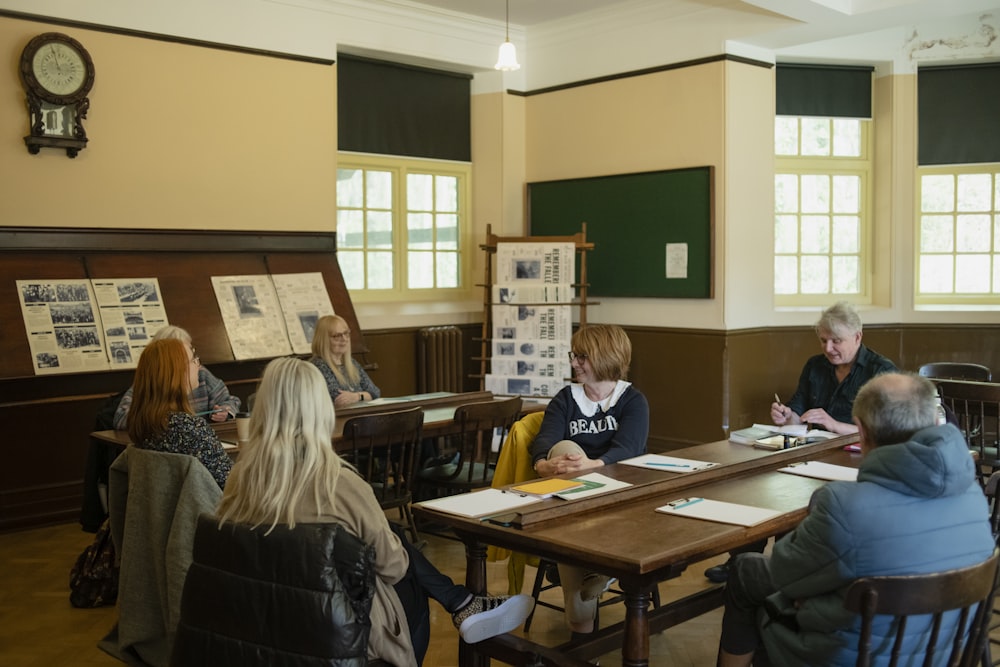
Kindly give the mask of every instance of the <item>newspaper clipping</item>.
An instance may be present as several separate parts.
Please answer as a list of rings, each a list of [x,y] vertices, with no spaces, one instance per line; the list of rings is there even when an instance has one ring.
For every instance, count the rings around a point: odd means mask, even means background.
[[[274,286],[268,274],[236,276],[213,276],[212,281],[216,296],[235,359],[239,360],[265,358],[290,355],[291,351],[283,315]]]
[[[294,354],[308,354],[311,350],[311,344],[317,321],[321,317],[335,314],[321,272],[294,274],[273,274],[272,278],[279,302],[284,315],[285,324]]]
[[[576,250],[574,242],[548,243],[527,242],[523,243],[497,243],[496,263],[497,269],[496,284],[504,286],[519,286],[553,284],[572,284],[575,280],[575,262]]]
[[[16,283],[35,373],[39,375],[107,370],[109,366],[93,292],[90,281],[86,279],[69,279],[65,280],[18,280]]]
[[[136,368],[139,357],[155,333],[168,324],[166,313],[162,300],[157,278],[131,278],[127,279],[93,279],[92,284],[104,332],[108,359],[112,369]]]

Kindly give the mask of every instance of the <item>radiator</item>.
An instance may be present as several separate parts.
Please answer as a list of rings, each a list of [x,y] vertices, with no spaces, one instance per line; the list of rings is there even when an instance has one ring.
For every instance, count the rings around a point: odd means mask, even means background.
[[[463,366],[462,331],[456,326],[424,327],[418,331],[417,385],[419,394],[439,391],[458,392],[463,391]]]

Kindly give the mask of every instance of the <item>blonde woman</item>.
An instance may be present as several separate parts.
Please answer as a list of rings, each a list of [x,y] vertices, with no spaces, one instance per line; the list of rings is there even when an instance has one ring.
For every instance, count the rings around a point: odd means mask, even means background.
[[[335,413],[322,376],[313,365],[295,358],[280,358],[269,363],[263,375],[250,421],[250,436],[228,480],[218,513],[221,524],[230,521],[248,524],[266,531],[280,524],[294,528],[296,523],[335,522],[375,549],[377,581],[370,617],[369,658],[380,658],[398,667],[409,667],[421,663],[429,641],[430,623],[427,597],[437,600],[450,613],[464,640],[472,643],[512,630],[521,624],[534,605],[531,596],[497,597],[476,596],[440,572],[406,540],[401,529],[392,528],[367,482],[336,454],[329,439],[335,424]]]
[[[310,360],[320,371],[326,381],[329,393],[336,407],[345,407],[363,401],[380,398],[380,391],[353,357],[351,351],[351,331],[345,319],[336,315],[328,315],[320,318],[317,322],[312,342],[312,356]]]

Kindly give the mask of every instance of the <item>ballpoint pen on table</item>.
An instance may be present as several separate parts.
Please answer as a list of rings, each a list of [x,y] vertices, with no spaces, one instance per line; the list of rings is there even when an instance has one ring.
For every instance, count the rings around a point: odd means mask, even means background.
[[[687,468],[693,467],[689,464],[681,464],[650,461],[646,461],[645,465],[661,467]]]

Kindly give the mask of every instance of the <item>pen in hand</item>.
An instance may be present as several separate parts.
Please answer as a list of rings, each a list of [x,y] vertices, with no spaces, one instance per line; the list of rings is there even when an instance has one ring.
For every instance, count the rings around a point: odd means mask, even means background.
[[[780,406],[784,405],[782,403],[782,402],[777,393],[774,394],[775,402]]]

